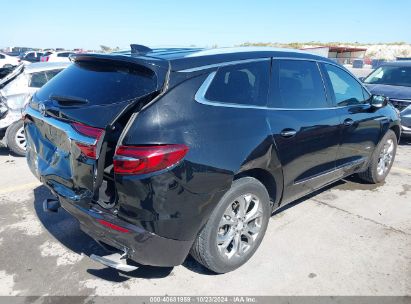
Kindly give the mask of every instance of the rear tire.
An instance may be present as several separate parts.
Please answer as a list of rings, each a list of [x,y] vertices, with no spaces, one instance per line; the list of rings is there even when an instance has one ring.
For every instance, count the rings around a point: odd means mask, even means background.
[[[369,183],[375,184],[383,182],[388,174],[391,168],[395,158],[397,146],[397,138],[395,134],[392,130],[388,130],[377,146],[373,154],[369,165],[366,171],[359,173],[358,176],[363,180]]]
[[[264,236],[271,213],[270,201],[268,193],[264,185],[254,178],[250,177],[245,177],[234,181],[231,187],[222,198],[212,213],[207,223],[203,228],[195,241],[191,250],[191,255],[200,263],[212,271],[218,273],[225,273],[236,269],[248,261],[258,248]]]
[[[25,156],[26,151],[25,146],[26,146],[26,142],[24,134],[24,124],[22,120],[20,120],[13,123],[13,124],[9,126],[6,132],[6,142],[9,149],[15,154],[19,156]]]

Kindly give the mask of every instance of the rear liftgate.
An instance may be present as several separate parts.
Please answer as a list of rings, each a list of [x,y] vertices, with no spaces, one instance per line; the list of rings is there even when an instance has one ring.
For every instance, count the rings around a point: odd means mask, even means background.
[[[95,143],[89,144],[75,142],[82,152],[83,155],[96,161],[93,182],[93,201],[98,202],[99,200],[99,191],[102,184],[105,166],[105,160],[107,153],[107,146],[108,142],[105,138],[106,134],[110,134],[107,130],[114,130],[113,126],[114,124],[107,126],[106,131],[96,128],[95,128],[75,123],[71,125],[80,133],[91,138],[95,138]],[[126,247],[122,247],[122,249],[105,256],[100,256],[93,254],[89,255],[91,259],[104,265],[121,271],[128,272],[136,270],[139,267],[127,264],[128,250]],[[43,210],[46,212],[51,212],[56,213],[61,206],[59,199],[52,199],[48,198],[43,201]],[[109,229],[124,233],[130,232],[128,229],[114,224],[103,219],[96,219],[97,222]],[[108,247],[101,245],[106,249]],[[99,204],[104,206],[104,203]],[[119,118],[122,115],[118,115]]]
[[[86,113],[86,107],[77,109],[71,104],[65,108],[64,103],[80,103],[76,100],[59,96],[48,102],[54,105],[58,103],[57,107],[51,107],[59,112],[59,117],[68,117],[69,121],[56,128],[59,123],[57,116],[51,117],[30,108],[27,114],[33,119],[25,125],[28,136],[32,137],[28,155],[28,162],[33,172],[57,194],[71,200],[71,196],[64,196],[68,192],[75,192],[79,189],[85,189],[89,194],[84,201],[80,200],[76,208],[88,208],[95,209],[91,206],[96,202],[103,208],[113,207],[114,200],[107,201],[105,196],[107,181],[104,177],[107,163],[112,163],[112,171],[121,174],[133,174],[135,169],[147,169],[147,162],[142,162],[136,156],[140,157],[147,151],[138,151],[125,149],[121,145],[115,156],[113,150],[116,146],[118,140],[123,129],[117,130],[119,119],[127,122],[133,112],[137,111],[148,102],[154,99],[161,91],[167,72],[168,64],[166,69],[159,67],[154,71],[157,77],[157,84],[154,90],[134,99],[130,99],[127,103],[107,104],[103,107],[93,108],[104,111],[100,114],[104,119],[113,107],[116,116],[106,120],[105,127],[101,124],[96,127],[93,116]],[[126,272],[136,270],[136,266],[128,265],[129,248],[123,247],[115,252],[105,256],[91,255],[90,258],[107,266]],[[128,229],[117,225],[112,222],[97,218],[95,221],[106,229],[121,233],[128,233]],[[61,205],[57,199],[46,199],[43,203],[43,210],[50,212],[57,212]],[[59,167],[48,161],[53,153],[59,153],[68,154],[56,159],[65,162]],[[63,180],[65,188],[58,185],[59,189],[51,185],[59,183],[53,179],[54,173],[60,173],[59,180]],[[50,140],[49,133],[58,129],[60,136],[54,136],[54,140]],[[72,172],[70,168],[76,169],[81,167],[89,167],[88,171]],[[76,120],[76,116],[86,123],[69,122]],[[82,58],[88,62],[94,60],[91,56]],[[87,138],[87,141],[77,141],[75,137]],[[46,148],[50,148],[47,155],[43,155]],[[79,162],[78,156],[83,158],[84,163]],[[85,103],[92,103],[92,100],[85,99]],[[106,58],[98,58],[100,64]],[[88,172],[89,177],[83,176],[84,172]],[[84,177],[87,183],[81,180],[79,176]],[[160,165],[168,164],[167,160]],[[66,142],[60,138],[67,138]],[[106,211],[112,216],[111,211]],[[125,128],[125,123],[121,126]],[[110,160],[106,161],[107,156]],[[39,160],[42,164],[38,165]]]

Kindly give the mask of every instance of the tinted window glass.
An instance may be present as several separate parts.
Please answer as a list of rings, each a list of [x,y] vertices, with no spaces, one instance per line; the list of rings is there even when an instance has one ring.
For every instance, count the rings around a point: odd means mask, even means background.
[[[61,53],[57,54],[57,57],[67,57],[71,54],[73,53],[67,52],[65,53]]]
[[[119,102],[142,96],[155,91],[157,84],[157,79],[155,74],[149,69],[133,67],[129,64],[122,66],[105,63],[85,62],[76,62],[62,71],[44,86],[37,94],[38,99],[46,100],[52,95],[70,96],[83,98],[89,100],[89,105],[104,104]]]
[[[382,84],[402,86],[406,86],[411,87],[411,66],[383,66],[378,68],[365,79],[363,83],[372,84]]]
[[[219,68],[214,78],[205,95],[205,98],[211,101],[247,105],[266,106],[267,101],[270,61],[267,60],[259,62],[229,66]]]
[[[60,70],[49,70],[51,71],[47,71],[45,72],[47,77],[48,81],[50,80],[60,72],[62,71]]]
[[[325,93],[325,88],[317,65],[315,62],[299,60],[276,60],[274,65],[272,78],[273,88],[273,93],[270,102],[270,107],[281,108],[305,109],[312,108],[322,108],[330,106],[327,101]]]
[[[365,98],[363,94],[363,89],[357,80],[348,73],[341,69],[333,65],[325,64],[324,65],[330,80],[334,94],[336,102],[338,106],[343,106],[359,104],[364,103],[365,100],[368,99],[366,95]]]
[[[40,72],[38,73],[33,73],[31,76],[30,87],[34,87],[39,88],[43,86],[47,81],[47,80],[46,76],[44,72]]]
[[[0,55],[0,59],[5,59],[5,56],[1,54]]]

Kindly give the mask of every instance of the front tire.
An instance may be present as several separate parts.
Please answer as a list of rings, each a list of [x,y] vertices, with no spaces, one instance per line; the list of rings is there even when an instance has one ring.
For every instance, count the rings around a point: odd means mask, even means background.
[[[9,126],[6,132],[6,142],[8,147],[11,151],[17,155],[21,156],[25,156],[26,150],[26,141],[24,133],[24,124],[22,120],[20,120],[13,123],[13,124]]]
[[[397,147],[397,138],[395,134],[392,130],[388,130],[377,146],[373,154],[369,165],[366,171],[359,173],[358,176],[363,180],[369,183],[375,184],[383,182],[388,174],[391,168],[395,158]]]
[[[264,185],[254,178],[250,177],[245,177],[234,181],[231,187],[222,198],[212,213],[207,223],[203,228],[195,241],[191,250],[191,255],[200,263],[212,271],[218,273],[225,273],[236,269],[248,261],[258,248],[266,231],[271,212],[270,202],[268,193]]]

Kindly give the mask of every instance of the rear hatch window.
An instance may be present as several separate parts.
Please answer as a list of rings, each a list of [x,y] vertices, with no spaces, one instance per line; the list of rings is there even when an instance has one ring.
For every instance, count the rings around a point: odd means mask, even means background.
[[[138,111],[135,106],[141,103],[148,102],[159,91],[159,87],[156,73],[145,66],[127,62],[88,60],[90,61],[77,61],[58,74],[38,91],[33,98],[26,112],[27,116],[25,127],[27,142],[27,159],[31,170],[58,194],[71,200],[87,203],[93,199],[97,201],[112,202],[115,194],[113,181],[111,176],[103,180],[104,169],[111,165],[115,147],[122,130],[133,112]],[[99,198],[99,190],[101,183],[103,190],[104,198]]]
[[[79,97],[89,102],[83,106],[104,105],[134,99],[152,92],[157,88],[157,78],[155,73],[151,70],[145,67],[122,64],[112,64],[96,62],[76,62],[57,75],[53,80],[46,84],[37,94],[37,99],[42,100],[46,100],[53,96]]]

